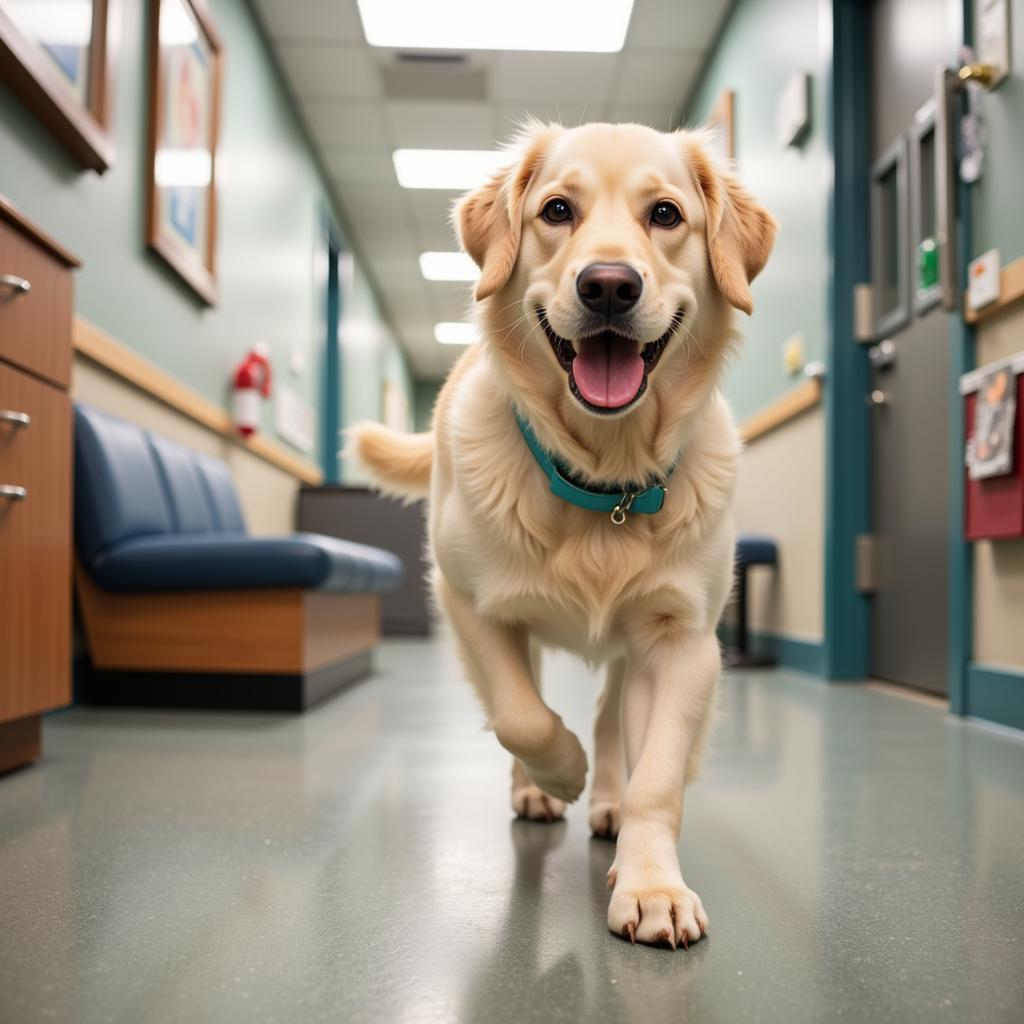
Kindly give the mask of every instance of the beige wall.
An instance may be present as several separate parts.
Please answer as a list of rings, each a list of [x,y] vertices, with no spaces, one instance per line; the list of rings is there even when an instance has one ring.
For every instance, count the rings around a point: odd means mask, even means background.
[[[977,542],[974,546],[974,661],[985,664],[1020,669],[1024,668],[1024,539],[1019,541]],[[1018,304],[991,320],[978,325],[976,340],[977,364],[981,365],[1013,354],[1024,349],[1024,306]],[[1024,415],[1024,410],[1018,408],[1018,415]]]
[[[72,392],[74,398],[129,420],[188,446],[225,459],[235,480],[249,529],[256,534],[288,533],[294,530],[296,493],[300,484],[296,478],[160,402],[81,356],[76,356],[73,369]]]
[[[754,569],[751,575],[751,629],[819,643],[823,638],[824,562],[824,411],[820,405],[751,442],[743,454],[740,465],[736,504],[737,525],[740,531],[772,535],[780,545],[778,570]]]

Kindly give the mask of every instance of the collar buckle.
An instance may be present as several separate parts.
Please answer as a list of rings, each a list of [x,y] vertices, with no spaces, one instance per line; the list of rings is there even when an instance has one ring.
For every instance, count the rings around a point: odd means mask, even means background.
[[[626,521],[627,517],[637,493],[627,491],[623,495],[619,502],[614,507],[610,515],[611,522],[617,526],[623,525]]]

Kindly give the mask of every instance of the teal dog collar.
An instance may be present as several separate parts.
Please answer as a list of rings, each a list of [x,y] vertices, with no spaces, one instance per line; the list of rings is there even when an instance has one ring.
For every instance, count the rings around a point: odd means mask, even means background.
[[[568,467],[541,446],[528,422],[515,410],[515,419],[525,441],[534,458],[549,480],[551,492],[568,503],[587,510],[608,513],[614,525],[623,525],[630,513],[655,514],[663,507],[667,486],[657,483],[645,487],[629,484],[601,487],[585,487],[570,481]],[[676,467],[674,463],[665,474],[666,481]]]

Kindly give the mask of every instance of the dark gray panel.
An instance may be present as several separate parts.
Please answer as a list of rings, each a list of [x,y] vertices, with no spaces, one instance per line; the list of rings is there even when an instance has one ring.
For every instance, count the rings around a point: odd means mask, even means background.
[[[877,157],[892,150],[894,139],[911,138],[910,174],[905,195],[913,209],[913,223],[898,243],[908,316],[891,319],[886,326],[895,347],[895,359],[884,368],[873,370],[873,388],[886,399],[873,412],[873,527],[877,542],[877,588],[872,601],[872,675],[943,695],[948,691],[949,499],[948,445],[949,441],[950,333],[947,315],[926,302],[908,303],[917,290],[916,237],[928,221],[919,204],[935,192],[917,179],[924,163],[918,146],[923,129],[919,112],[933,95],[935,66],[950,59],[950,6],[946,0],[882,0],[875,4],[873,27],[873,151]]]
[[[428,589],[426,583],[427,563],[424,557],[426,541],[425,504],[405,505],[396,500],[385,498],[364,488],[324,487],[302,489],[299,499],[298,528],[302,531],[322,534],[386,549],[399,556],[405,564],[404,577],[398,589],[382,594],[383,632],[387,635],[427,635],[431,630]]]

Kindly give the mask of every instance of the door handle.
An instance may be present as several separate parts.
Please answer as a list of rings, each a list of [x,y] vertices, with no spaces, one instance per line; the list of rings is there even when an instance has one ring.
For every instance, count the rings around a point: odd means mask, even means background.
[[[12,501],[22,501],[28,498],[28,492],[26,488],[16,485],[12,485],[0,484],[0,498]]]
[[[881,407],[890,404],[890,396],[886,393],[879,389],[874,389],[866,396],[865,400],[868,405],[874,407]]]
[[[28,294],[31,290],[31,283],[26,279],[16,275],[5,274],[0,276],[0,286],[8,288],[15,292],[15,294]]]
[[[868,352],[869,361],[876,370],[883,370],[892,366],[896,360],[896,345],[892,339],[886,338],[870,348]]]
[[[28,427],[31,423],[31,417],[26,413],[13,410],[4,409],[0,409],[0,422],[4,422],[9,423],[17,427]]]
[[[988,90],[995,79],[996,69],[992,64],[986,63],[966,63],[957,70],[957,77],[960,83],[976,82]]]

